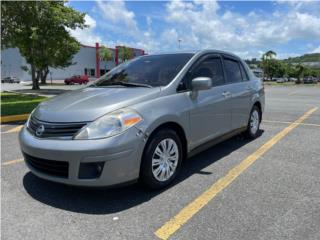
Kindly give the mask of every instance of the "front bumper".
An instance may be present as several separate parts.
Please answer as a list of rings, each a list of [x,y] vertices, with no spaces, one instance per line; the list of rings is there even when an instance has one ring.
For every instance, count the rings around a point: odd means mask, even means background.
[[[34,167],[26,160],[26,164],[33,173],[41,178],[56,182],[72,185],[85,186],[108,186],[115,185],[136,180],[139,176],[141,158],[145,142],[143,141],[144,135],[137,128],[133,127],[129,129],[124,133],[119,135],[108,138],[96,140],[67,140],[39,139],[34,136],[24,127],[19,134],[19,138],[21,149],[23,153],[37,159],[44,159],[47,161],[57,161],[68,162],[68,172],[67,177],[56,176],[45,172]],[[100,176],[96,178],[84,179],[79,176],[79,172],[81,163],[103,163],[103,167]]]

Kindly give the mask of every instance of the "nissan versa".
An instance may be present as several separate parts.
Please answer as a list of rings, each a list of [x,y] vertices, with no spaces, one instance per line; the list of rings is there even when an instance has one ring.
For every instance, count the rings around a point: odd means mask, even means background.
[[[21,148],[27,165],[35,175],[48,180],[72,185],[91,186],[110,186],[139,180],[150,188],[161,188],[171,183],[178,174],[184,159],[202,150],[243,131],[249,138],[255,138],[258,134],[264,108],[264,89],[260,80],[256,78],[241,59],[230,53],[212,50],[141,56],[117,66],[88,87],[63,94],[42,103],[33,111],[19,136]]]

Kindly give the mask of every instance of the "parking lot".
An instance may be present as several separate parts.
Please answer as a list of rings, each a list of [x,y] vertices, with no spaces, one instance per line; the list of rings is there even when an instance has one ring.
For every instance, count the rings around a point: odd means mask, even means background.
[[[252,141],[245,140],[242,136],[237,136],[187,160],[178,178],[170,188],[160,191],[147,191],[138,184],[116,189],[95,189],[77,188],[44,181],[31,174],[22,161],[17,135],[21,124],[7,124],[1,126],[2,192],[2,239],[8,239],[140,239],[264,239],[320,239],[320,86],[296,86],[286,87],[268,86],[266,90],[266,107],[259,137]]]

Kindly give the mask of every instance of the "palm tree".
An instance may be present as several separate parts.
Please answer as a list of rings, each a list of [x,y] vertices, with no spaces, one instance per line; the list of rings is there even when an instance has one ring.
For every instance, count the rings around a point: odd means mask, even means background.
[[[99,55],[101,60],[107,62],[113,60],[113,52],[108,48],[104,46],[101,46],[99,50]],[[105,63],[105,70],[107,73],[107,63]]]
[[[274,71],[274,66],[276,65],[275,61],[277,61],[274,59],[277,54],[274,51],[270,50],[266,52],[262,55],[262,65],[261,63],[264,73],[264,75],[272,81],[272,79]]]
[[[134,53],[133,49],[123,46],[122,46],[120,47],[119,48],[119,56],[122,61],[123,62],[124,62],[133,58],[134,57]]]
[[[272,59],[275,58],[277,54],[275,52],[271,50],[268,51],[262,55],[262,60]]]

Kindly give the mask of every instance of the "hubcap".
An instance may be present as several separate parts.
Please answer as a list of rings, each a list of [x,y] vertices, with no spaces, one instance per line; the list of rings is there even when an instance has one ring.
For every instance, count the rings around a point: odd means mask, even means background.
[[[152,171],[153,175],[157,180],[162,182],[168,180],[174,173],[176,169],[178,163],[179,157],[179,152],[177,144],[173,139],[169,138],[162,140],[157,146],[153,154],[152,161]]]
[[[259,114],[257,110],[254,110],[251,115],[250,120],[250,130],[252,134],[255,134],[257,131],[259,127],[260,120],[259,118]]]

